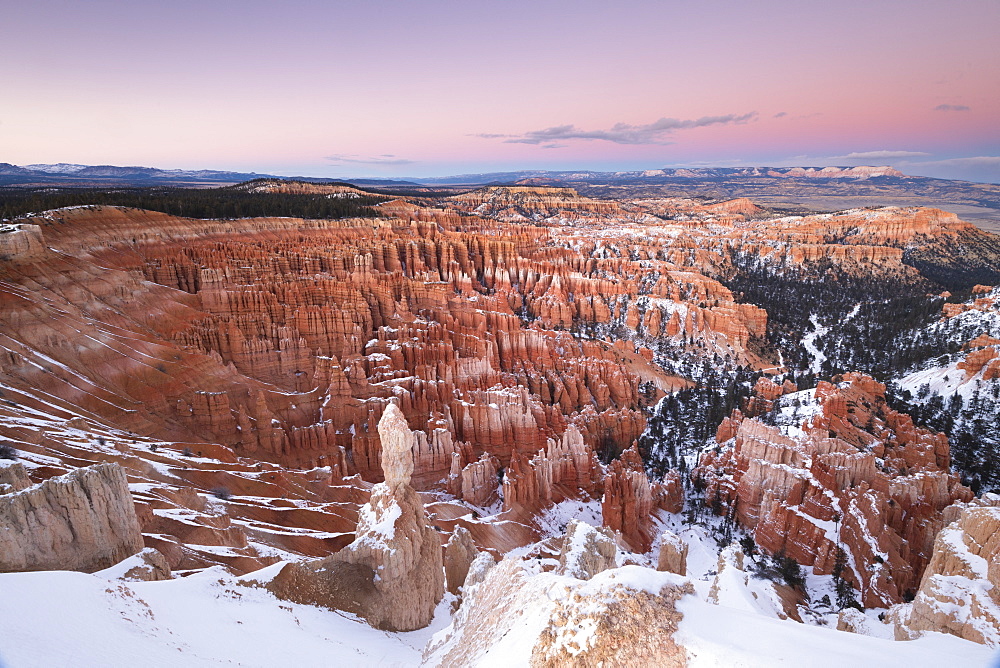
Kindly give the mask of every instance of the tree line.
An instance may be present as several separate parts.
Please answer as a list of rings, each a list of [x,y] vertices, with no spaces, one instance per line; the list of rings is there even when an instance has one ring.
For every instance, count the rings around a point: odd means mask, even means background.
[[[371,193],[352,197],[331,197],[321,194],[300,194],[249,192],[244,184],[224,188],[200,189],[169,187],[98,189],[42,189],[0,188],[0,219],[15,219],[29,214],[63,207],[93,205],[116,206],[156,211],[172,215],[196,218],[227,219],[253,217],[290,217],[316,219],[330,219],[356,217],[375,217],[379,214],[372,206],[387,200],[389,196]]]

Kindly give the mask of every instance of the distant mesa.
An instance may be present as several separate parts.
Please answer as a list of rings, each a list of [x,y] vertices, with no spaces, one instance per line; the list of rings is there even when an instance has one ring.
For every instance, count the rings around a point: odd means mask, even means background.
[[[571,182],[598,183],[603,182],[657,182],[663,180],[692,179],[707,179],[755,177],[793,179],[840,179],[863,180],[880,177],[903,178],[913,178],[889,166],[774,167],[761,166],[728,168],[716,167],[692,168],[669,168],[646,170],[605,172],[591,171],[547,171],[533,170],[472,174],[420,179],[425,184],[490,184],[515,183],[519,185],[564,185]]]
[[[360,186],[387,187],[466,184],[471,185],[503,184],[561,186],[571,181],[593,183],[611,181],[655,181],[661,179],[687,179],[757,177],[863,180],[880,177],[902,178],[906,175],[891,167],[858,166],[854,167],[794,167],[680,168],[609,172],[585,171],[527,171],[486,173],[396,180],[364,178],[360,179],[343,179]],[[38,186],[42,185],[97,186],[102,184],[155,185],[204,185],[237,183],[260,178],[270,178],[311,182],[332,181],[330,178],[302,176],[286,177],[268,174],[213,170],[164,169],[142,166],[90,165],[70,163],[16,165],[0,162],[0,185]]]

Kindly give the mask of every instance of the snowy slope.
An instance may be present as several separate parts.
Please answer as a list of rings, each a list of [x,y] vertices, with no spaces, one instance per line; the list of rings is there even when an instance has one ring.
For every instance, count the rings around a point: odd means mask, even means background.
[[[776,666],[847,668],[851,667],[908,668],[954,666],[988,666],[992,656],[991,649],[952,636],[934,633],[913,641],[904,642],[866,636],[770,618],[762,615],[721,605],[712,605],[687,596],[677,605],[684,615],[675,638],[688,649],[691,667],[696,668],[770,668]]]
[[[379,631],[351,616],[278,600],[268,593],[215,568],[184,578],[158,582],[123,583],[75,572],[0,573],[0,664],[6,668],[49,666],[227,666],[412,666],[420,663],[420,652],[436,626],[412,633],[395,634]],[[446,618],[444,603],[439,610],[439,619]]]
[[[450,623],[451,597],[444,598],[430,627],[409,634],[377,631],[349,615],[278,600],[252,583],[267,580],[282,566],[276,565],[238,579],[217,567],[169,581],[124,583],[108,579],[115,569],[94,575],[64,572],[0,573],[0,666],[11,668],[72,665],[80,668],[112,666],[418,666],[426,643]],[[675,638],[686,647],[692,666],[899,666],[908,668],[989,665],[991,649],[951,636],[933,633],[910,643],[853,634],[774,618],[771,601],[754,595],[762,592],[759,580],[747,589],[738,577],[721,580],[717,606],[705,600],[711,549],[696,557],[708,543],[687,532],[694,549],[696,595],[683,598],[678,606],[684,615]],[[613,581],[628,582],[636,588],[654,591],[664,584],[689,581],[681,577],[633,565],[605,572],[589,583],[536,570],[528,585],[547,594],[532,599],[493,646],[480,648],[481,665],[526,666],[532,646],[547,623],[555,602],[575,591],[585,592]]]

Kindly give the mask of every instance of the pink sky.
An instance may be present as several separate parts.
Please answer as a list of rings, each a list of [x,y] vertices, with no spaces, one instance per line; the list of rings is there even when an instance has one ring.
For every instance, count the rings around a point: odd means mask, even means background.
[[[5,7],[0,74],[0,163],[138,164],[168,168],[207,168],[324,176],[422,176],[515,169],[638,169],[685,165],[892,164],[909,173],[1000,182],[1000,50],[996,46],[1000,1],[972,0],[951,3],[826,1],[582,2],[257,2],[60,2],[37,0]]]

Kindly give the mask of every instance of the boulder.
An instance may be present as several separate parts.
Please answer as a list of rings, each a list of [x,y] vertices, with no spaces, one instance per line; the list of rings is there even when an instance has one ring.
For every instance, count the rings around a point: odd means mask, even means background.
[[[454,594],[458,594],[460,589],[465,583],[471,565],[479,554],[471,535],[468,530],[460,526],[456,526],[445,547],[444,556],[444,563],[446,582],[448,591]]]
[[[98,574],[109,579],[116,579],[126,581],[154,581],[169,580],[173,577],[169,563],[165,555],[155,548],[145,548],[140,552],[105,570],[98,572]]]
[[[77,469],[67,474],[11,493],[0,495],[0,572],[51,570],[98,571],[117,563],[143,549],[143,539],[124,471],[118,464],[108,463]]]
[[[846,608],[838,613],[837,626],[837,630],[847,632],[864,635],[873,635],[869,627],[869,621],[864,613],[854,608]]]
[[[664,531],[660,539],[660,545],[657,570],[674,573],[680,575],[686,575],[686,561],[688,550],[688,546],[685,541],[672,532],[668,531]]]
[[[617,550],[613,532],[605,528],[596,528],[584,522],[575,519],[570,521],[561,549],[557,573],[583,580],[588,580],[599,573],[615,566]]]

